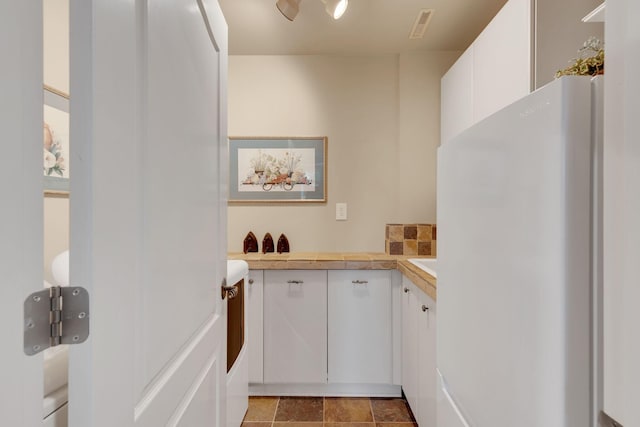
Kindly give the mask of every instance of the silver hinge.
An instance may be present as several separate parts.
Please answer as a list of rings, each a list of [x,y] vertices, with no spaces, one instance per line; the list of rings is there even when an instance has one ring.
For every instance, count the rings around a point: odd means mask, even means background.
[[[89,294],[83,287],[52,287],[32,294],[24,301],[24,351],[26,355],[34,355],[48,348],[63,344],[78,344],[84,342],[89,337]]]

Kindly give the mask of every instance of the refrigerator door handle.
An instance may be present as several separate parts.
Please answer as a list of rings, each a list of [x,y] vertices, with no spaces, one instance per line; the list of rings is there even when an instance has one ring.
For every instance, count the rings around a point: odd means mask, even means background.
[[[441,388],[442,391],[447,400],[459,418],[464,427],[472,427],[471,425],[464,416],[456,403],[449,392],[446,381],[439,369],[435,369],[440,380]]]

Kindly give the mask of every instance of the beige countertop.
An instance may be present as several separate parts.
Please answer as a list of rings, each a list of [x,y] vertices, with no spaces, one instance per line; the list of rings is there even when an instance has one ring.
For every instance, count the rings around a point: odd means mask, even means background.
[[[425,257],[388,255],[383,253],[333,253],[315,252],[271,253],[263,254],[258,252],[244,254],[240,253],[228,253],[228,259],[238,259],[245,260],[249,265],[249,269],[260,270],[302,270],[306,269],[329,270],[364,270],[397,269],[428,295],[435,300],[437,287],[436,279],[408,261],[409,258],[423,258]]]

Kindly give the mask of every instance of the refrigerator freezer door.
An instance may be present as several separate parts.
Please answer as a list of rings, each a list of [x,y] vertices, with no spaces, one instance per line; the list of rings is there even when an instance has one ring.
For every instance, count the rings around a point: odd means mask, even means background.
[[[590,425],[590,178],[591,110],[590,83],[588,78],[570,77],[557,80],[478,123],[439,149],[438,170],[438,322],[437,365],[447,381],[448,390],[472,427],[582,427]]]

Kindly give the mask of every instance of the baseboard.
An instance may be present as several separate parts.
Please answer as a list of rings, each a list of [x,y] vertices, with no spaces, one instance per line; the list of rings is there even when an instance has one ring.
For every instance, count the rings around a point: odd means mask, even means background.
[[[249,396],[312,396],[335,397],[401,397],[402,391],[400,385],[383,384],[249,384]]]

